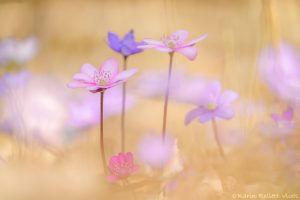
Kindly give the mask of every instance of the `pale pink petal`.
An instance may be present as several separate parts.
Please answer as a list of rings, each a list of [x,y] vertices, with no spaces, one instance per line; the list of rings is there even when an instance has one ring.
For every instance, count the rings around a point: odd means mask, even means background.
[[[92,86],[90,85],[92,84],[86,83],[79,81],[73,80],[75,81],[71,81],[70,84],[69,82],[67,86],[70,88],[80,88]]]
[[[238,98],[238,94],[237,93],[233,91],[227,90],[228,91],[224,91],[221,95],[219,101],[219,105],[223,106],[227,106],[232,102]]]
[[[210,84],[209,84],[208,88],[207,88],[210,94],[208,94],[214,97],[219,97],[219,96],[221,92],[221,85],[219,81],[214,81]]]
[[[208,35],[209,34],[204,34],[206,35],[203,35],[200,37],[187,43],[182,46],[186,47],[189,46],[193,46],[194,45],[202,40],[204,40]]]
[[[156,50],[163,52],[169,52],[167,53],[172,52],[174,51],[174,50],[170,48],[166,47],[155,47]]]
[[[146,43],[146,45],[160,46],[164,46],[164,45],[162,41],[158,41],[149,39],[145,39],[142,41]]]
[[[210,120],[214,117],[212,112],[206,112],[202,114],[199,116],[199,121],[202,123],[204,123]]]
[[[135,69],[132,69],[126,70],[122,72],[115,76],[116,77],[112,80],[112,84],[113,83],[120,81],[125,81],[137,72],[137,69],[133,68]]]
[[[139,49],[148,49],[155,48],[158,46],[154,45],[140,45],[136,47]]]
[[[183,41],[186,40],[189,34],[189,32],[185,30],[178,30],[170,35],[172,36],[170,37],[177,37],[179,41]]]
[[[228,119],[227,120],[232,118],[234,115],[234,113],[232,109],[228,107],[224,107],[219,109],[218,108],[215,112],[215,115],[220,118],[224,119]]]
[[[85,88],[91,91],[94,91],[100,89],[100,88],[105,89],[106,89],[106,87],[102,87],[98,85],[92,85]]]
[[[88,76],[93,77],[96,70],[97,72],[97,70],[93,65],[89,64],[84,64],[83,66],[82,64],[81,70],[80,68],[81,73],[88,75]]]
[[[116,59],[112,58],[107,60],[101,65],[100,71],[110,72],[108,73],[110,73],[110,77],[112,78],[118,74],[119,69],[119,65]]]
[[[116,182],[118,179],[118,177],[113,175],[111,175],[107,177],[108,181],[112,183],[112,182]]]
[[[203,108],[197,108],[195,109],[194,109],[189,112],[188,113],[185,118],[185,124],[187,125],[196,118],[200,116],[204,111]]]
[[[89,75],[81,73],[78,73],[74,75],[73,78],[74,80],[87,82],[92,83],[93,81],[91,77]]]
[[[181,54],[186,57],[190,60],[194,60],[197,56],[197,49],[194,47],[185,47],[177,49],[175,51]]]

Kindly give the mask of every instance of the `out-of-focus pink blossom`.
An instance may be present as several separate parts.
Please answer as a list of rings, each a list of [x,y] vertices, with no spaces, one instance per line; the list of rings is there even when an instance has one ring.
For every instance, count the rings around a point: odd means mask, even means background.
[[[273,121],[272,123],[264,123],[260,125],[260,129],[261,129],[263,135],[270,138],[275,139],[285,139],[285,138],[293,133],[295,129],[295,124],[293,120],[293,110],[291,107],[287,107],[286,110],[279,114],[274,114],[276,113],[271,114],[271,117]]]
[[[5,67],[10,65],[11,63],[19,65],[22,65],[29,61],[29,60],[33,58],[37,51],[37,42],[35,38],[31,37],[23,40],[17,40],[13,38],[9,38],[1,40],[0,43],[0,66],[4,66]]]
[[[96,69],[93,65],[89,64],[84,64],[81,68],[81,72],[74,75],[73,77],[73,81],[72,81],[67,85],[71,88],[85,88],[90,91],[93,92],[100,92],[115,86],[125,81],[130,77],[136,72],[136,69],[131,69],[120,72],[119,71],[119,65],[116,59],[108,59],[103,63],[99,69]]]
[[[108,177],[108,179],[110,182],[114,182],[118,180],[123,179],[128,177],[137,171],[139,168],[134,162],[134,158],[132,153],[130,152],[126,152],[128,153],[120,153],[117,155],[111,157],[109,162],[109,166],[108,166],[110,174]]]
[[[4,95],[10,92],[14,91],[14,92],[19,89],[24,88],[29,80],[30,74],[28,71],[24,70],[17,73],[6,73],[2,76],[0,78],[0,96]]]
[[[262,50],[258,61],[258,65],[262,78],[274,93],[282,99],[293,103],[299,105],[300,103],[300,56],[299,52],[290,45],[286,43],[280,43],[276,48],[272,46],[268,46]]]
[[[166,166],[171,161],[174,154],[174,147],[175,141],[172,137],[167,135],[167,136],[164,141],[162,140],[160,135],[154,134],[149,134],[145,136],[139,141],[137,148],[137,154],[140,161],[145,164],[155,168],[162,168]]]
[[[197,56],[197,50],[194,46],[199,42],[207,37],[207,34],[204,35],[196,39],[189,42],[185,42],[189,34],[189,32],[185,30],[179,30],[169,35],[171,36],[164,37],[160,40],[156,40],[146,39],[143,40],[144,44],[139,46],[138,47],[138,48],[145,49],[154,49],[159,51],[164,52],[170,53],[175,52],[179,53],[186,57],[190,60],[194,60]]]
[[[199,75],[187,75],[184,70],[174,70],[172,74],[170,85],[170,99],[177,102],[184,103],[191,103],[196,104],[199,98],[199,94],[203,91],[205,87],[208,82],[208,80],[204,78]],[[138,79],[136,83],[136,89],[137,93],[143,96],[153,98],[159,98],[164,96],[167,85],[166,80],[168,75],[168,71],[148,71],[141,75]]]
[[[214,81],[213,83],[207,85],[204,91],[204,93],[200,94],[199,94],[201,98],[199,102],[197,104],[198,107],[192,110],[187,114],[185,119],[185,123],[188,124],[192,121],[197,118],[202,123],[204,123],[213,119],[214,118],[231,119],[234,115],[233,109],[231,108],[231,104],[238,96],[238,94],[232,91],[228,90],[221,93],[221,85],[218,81]]]
[[[100,114],[99,110],[101,105],[99,104],[100,98],[98,95],[95,95],[88,93],[76,100],[71,101],[70,106],[70,123],[73,127],[78,128],[87,128],[96,124],[99,123]],[[118,86],[110,90],[106,91],[105,97],[106,101],[104,102],[105,110],[104,115],[104,119],[110,117],[115,116],[121,114],[122,100],[122,89]],[[135,97],[129,94],[127,95],[126,110],[132,108],[135,103]]]

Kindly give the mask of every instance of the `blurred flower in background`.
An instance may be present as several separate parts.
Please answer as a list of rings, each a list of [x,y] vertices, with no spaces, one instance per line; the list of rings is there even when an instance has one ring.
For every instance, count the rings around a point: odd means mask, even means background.
[[[126,57],[131,55],[136,54],[142,51],[142,49],[138,49],[137,46],[142,44],[135,41],[134,35],[134,31],[132,30],[131,30],[122,38],[124,39],[120,39],[118,35],[112,32],[109,32],[108,35],[108,43],[111,49],[121,54]]]
[[[260,73],[263,79],[268,85],[273,92],[281,99],[292,103],[296,105],[300,105],[300,55],[298,51],[291,45],[285,42],[281,42],[275,47],[270,45],[264,48],[261,52],[259,58],[258,65]]]
[[[100,111],[100,99],[99,95],[94,95],[89,93],[80,95],[78,99],[73,99],[70,103],[70,126],[81,129],[88,128],[99,123],[100,114],[99,109]],[[104,115],[104,119],[111,117],[121,115],[122,98],[121,100],[122,94],[122,88],[119,86],[115,87],[110,90],[106,91],[105,96],[106,100],[104,103],[105,110]],[[127,96],[126,110],[131,109],[134,105],[136,101],[135,97],[129,93]]]

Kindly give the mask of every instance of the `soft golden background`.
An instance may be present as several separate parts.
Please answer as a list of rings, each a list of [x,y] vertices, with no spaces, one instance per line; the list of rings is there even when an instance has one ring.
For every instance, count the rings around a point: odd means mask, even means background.
[[[266,20],[262,1],[258,0],[109,0],[36,0],[28,1],[0,0],[0,38],[11,37],[22,38],[33,35],[39,39],[39,53],[27,66],[33,73],[58,77],[62,82],[67,83],[83,63],[91,63],[97,65],[109,57],[116,57],[121,63],[121,58],[106,45],[106,32],[111,31],[123,35],[131,29],[135,29],[135,36],[138,41],[147,38],[159,39],[163,34],[167,34],[179,29],[187,29],[190,33],[190,40],[207,32],[209,36],[197,46],[200,55],[192,62],[179,55],[175,57],[175,66],[184,67],[188,73],[220,80],[224,86],[240,93],[239,103],[249,101],[255,104],[263,105],[265,112],[258,114],[248,112],[252,107],[238,106],[236,118],[228,122],[220,122],[219,127],[236,127],[247,135],[248,142],[237,148],[225,148],[230,160],[225,164],[219,160],[214,141],[207,137],[205,132],[210,132],[210,124],[202,125],[195,123],[188,127],[184,126],[184,116],[191,106],[171,103],[169,107],[168,130],[178,138],[178,145],[186,167],[192,169],[196,174],[182,178],[177,190],[167,195],[164,199],[232,199],[232,193],[291,193],[300,192],[300,164],[287,169],[273,153],[262,153],[256,146],[265,142],[257,131],[255,125],[258,120],[267,118],[275,105],[284,108],[285,103],[278,100],[261,81],[256,67],[259,50],[266,42]],[[98,141],[98,128],[96,127],[85,133],[57,152],[53,153],[39,147],[24,148],[22,158],[12,158],[10,162],[0,168],[0,200],[27,199],[132,199],[131,193],[107,184],[101,176]],[[127,115],[127,129],[128,139],[127,149],[134,152],[137,140],[149,130],[160,130],[163,101],[141,99],[138,103]],[[277,22],[281,39],[300,47],[299,35],[300,1],[294,0],[272,1],[278,15]],[[167,54],[149,50],[129,58],[129,66],[139,68],[138,74],[129,83],[129,87],[140,74],[149,69],[166,69],[168,61]],[[108,155],[117,154],[119,147],[119,116],[106,121],[105,130],[107,151]],[[161,184],[152,180],[151,184],[147,184],[136,191],[138,199],[158,199],[156,192]],[[9,158],[14,151],[15,142],[8,137],[1,136],[1,152]],[[299,135],[291,139],[299,151]],[[292,181],[286,179],[285,173],[291,173],[294,178]]]

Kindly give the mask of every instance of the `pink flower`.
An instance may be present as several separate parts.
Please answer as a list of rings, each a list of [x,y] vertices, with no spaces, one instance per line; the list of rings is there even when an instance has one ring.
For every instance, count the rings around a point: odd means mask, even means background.
[[[114,59],[108,59],[103,63],[99,69],[96,69],[93,65],[89,64],[84,64],[81,68],[81,73],[78,73],[73,76],[73,81],[72,81],[67,85],[71,88],[85,88],[92,92],[100,92],[115,86],[125,81],[130,77],[136,72],[136,69],[132,69],[124,71],[119,73],[119,69],[118,62]]]
[[[108,179],[110,182],[114,182],[120,179],[126,178],[132,174],[133,173],[137,171],[139,167],[134,163],[134,161],[133,154],[130,152],[126,152],[128,153],[120,153],[117,155],[111,157],[109,164],[109,169],[110,175],[108,178]]]
[[[202,40],[206,38],[207,34],[204,35],[196,39],[189,42],[185,42],[189,34],[189,32],[185,30],[179,30],[166,37],[164,37],[159,41],[149,39],[145,39],[142,41],[146,44],[138,46],[138,48],[145,49],[155,49],[162,52],[166,52],[170,53],[173,52],[177,52],[183,55],[188,58],[188,59],[193,60],[196,58],[197,54],[197,49],[193,46]]]
[[[278,124],[282,123],[287,124],[288,124],[292,123],[293,117],[293,109],[290,107],[288,107],[283,113],[279,114],[273,113],[271,116],[274,121]]]
[[[198,107],[190,111],[186,116],[185,120],[185,124],[188,124],[195,119],[198,118],[201,123],[204,123],[215,118],[230,119],[234,116],[234,113],[230,105],[238,96],[238,94],[232,91],[225,91],[221,94],[221,86],[219,82],[218,81],[214,81],[214,82],[208,85],[207,86],[204,90],[198,103]]]
[[[139,141],[137,148],[139,160],[143,163],[155,168],[162,168],[166,166],[172,159],[173,155],[175,154],[174,150],[175,140],[171,136],[167,136],[164,141],[162,141],[161,136],[157,134],[149,134],[145,136]]]

